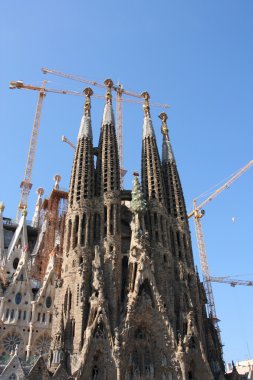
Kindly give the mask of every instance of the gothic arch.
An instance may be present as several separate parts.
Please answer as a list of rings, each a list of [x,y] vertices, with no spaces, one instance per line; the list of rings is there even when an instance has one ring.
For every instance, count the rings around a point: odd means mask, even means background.
[[[172,362],[175,360],[173,350],[173,337],[168,335],[168,329],[158,312],[156,308],[152,306],[152,301],[148,295],[149,303],[141,296],[136,306],[135,312],[130,321],[128,332],[131,331],[130,336],[123,337],[123,350],[122,357],[124,357],[124,366],[122,369],[122,379],[126,380],[141,379],[165,379],[176,379],[176,370],[172,366]],[[144,290],[139,293],[145,294]],[[168,337],[167,341],[165,338],[166,334]]]
[[[116,379],[116,368],[109,341],[107,338],[102,335],[97,336],[95,335],[92,340],[87,352],[86,359],[80,372],[78,379],[83,380],[89,379],[93,380]]]
[[[155,306],[155,302],[153,292],[149,282],[148,279],[145,279],[141,285],[140,284],[138,295],[139,296],[143,297],[148,303],[149,301],[154,309]]]

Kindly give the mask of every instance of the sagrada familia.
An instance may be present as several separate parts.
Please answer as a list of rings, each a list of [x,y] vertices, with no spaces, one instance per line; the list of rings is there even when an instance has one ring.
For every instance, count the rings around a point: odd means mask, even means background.
[[[184,198],[176,163],[168,133],[166,113],[160,114],[163,139],[161,160],[159,153],[149,108],[149,95],[145,92],[141,164],[141,178],[134,172],[133,191],[120,189],[120,170],[111,91],[112,81],[108,80],[106,96],[98,147],[93,146],[91,115],[91,89],[86,89],[86,98],[73,163],[68,192],[61,190],[59,184],[60,176],[55,176],[55,184],[48,199],[42,199],[43,189],[38,189],[38,198],[32,224],[27,224],[25,208],[18,224],[3,216],[4,204],[0,204],[0,258],[1,262],[0,313],[0,379],[117,380],[225,380],[225,372],[219,335],[210,316],[206,312],[206,294],[194,265],[190,234]]]

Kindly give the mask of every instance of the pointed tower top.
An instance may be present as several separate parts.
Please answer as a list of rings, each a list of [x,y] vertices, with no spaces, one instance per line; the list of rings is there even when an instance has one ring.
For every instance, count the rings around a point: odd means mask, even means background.
[[[159,117],[162,121],[161,131],[163,135],[162,155],[162,162],[175,161],[175,160],[171,144],[169,137],[167,123],[168,116],[167,115],[165,112],[162,112],[159,116]]]
[[[93,90],[90,88],[85,88],[83,92],[86,96],[86,99],[84,105],[84,114],[82,117],[79,131],[78,138],[79,139],[83,137],[90,137],[92,138],[91,119],[90,111],[91,107],[91,103],[90,98],[93,94]]]
[[[113,86],[113,81],[110,79],[106,79],[104,82],[104,83],[107,87],[106,96],[105,94],[106,99],[106,103],[104,109],[102,124],[102,125],[106,125],[113,124],[114,126],[114,116],[112,106],[112,95],[111,90]]]
[[[155,137],[155,135],[152,123],[150,112],[150,107],[149,102],[150,96],[148,92],[146,91],[141,94],[141,95],[144,99],[143,109],[144,113],[143,133],[143,139],[149,136],[154,137]]]
[[[143,109],[144,111],[144,115],[150,117],[150,107],[149,102],[150,96],[148,92],[146,91],[145,91],[141,93],[141,97],[145,98],[144,99]]]
[[[168,130],[166,122],[168,118],[167,114],[164,112],[162,112],[159,116],[159,117],[162,121],[162,124],[161,131],[163,135],[168,135]]]
[[[58,174],[56,174],[53,179],[54,181],[54,189],[58,190],[59,188],[59,183],[61,180],[61,176]]]
[[[86,98],[84,106],[84,114],[90,117],[90,113],[91,105],[90,97],[93,95],[93,91],[92,89],[88,87],[89,88],[85,88],[83,92],[86,96]]]
[[[32,222],[32,226],[35,227],[39,227],[40,217],[40,213],[42,202],[42,196],[44,193],[44,189],[42,188],[38,188],[36,192],[38,195],[38,196],[37,200],[33,217]]]
[[[5,206],[3,202],[1,200],[0,205],[0,214],[2,214],[4,212]]]

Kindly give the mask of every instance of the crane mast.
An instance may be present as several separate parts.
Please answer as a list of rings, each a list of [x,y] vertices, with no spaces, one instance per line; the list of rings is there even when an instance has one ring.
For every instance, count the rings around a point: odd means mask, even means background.
[[[203,232],[201,220],[204,214],[199,211],[197,207],[197,203],[194,199],[194,218],[196,235],[199,253],[200,259],[201,268],[203,277],[203,284],[206,294],[208,302],[207,303],[207,309],[209,318],[211,318],[217,331],[221,343],[220,330],[218,324],[218,318],[217,318],[212,285],[210,281],[210,275],[206,250]]]
[[[194,205],[193,210],[189,215],[188,213],[188,218],[194,217],[195,228],[201,267],[202,272],[203,276],[203,283],[207,298],[207,308],[209,316],[213,321],[214,326],[216,327],[217,331],[220,340],[221,342],[220,334],[220,330],[218,324],[218,319],[216,313],[214,298],[213,293],[212,286],[211,282],[222,282],[229,283],[233,286],[238,285],[245,285],[252,286],[253,282],[249,281],[237,280],[226,280],[224,277],[222,278],[211,277],[208,262],[203,232],[201,220],[204,214],[203,206],[212,200],[217,196],[224,190],[226,189],[236,180],[250,168],[253,164],[253,160],[251,160],[242,168],[233,175],[228,181],[215,191],[206,199],[198,205],[195,198],[193,202]]]
[[[34,121],[32,131],[29,147],[26,166],[23,180],[20,185],[21,189],[21,194],[20,201],[18,207],[16,216],[16,220],[18,221],[20,214],[23,209],[27,208],[27,202],[31,187],[32,187],[31,179],[34,160],[35,155],[40,124],[42,108],[45,96],[45,87],[46,81],[43,81],[42,87],[40,88],[39,93],[36,109]]]
[[[116,128],[118,147],[118,152],[120,168],[120,186],[123,191],[124,185],[124,180],[123,151],[123,122],[122,101],[122,89],[120,84],[117,92],[116,95]]]

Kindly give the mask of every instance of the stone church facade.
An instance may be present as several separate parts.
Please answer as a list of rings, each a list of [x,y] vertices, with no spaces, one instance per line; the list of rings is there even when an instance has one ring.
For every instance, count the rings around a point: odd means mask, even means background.
[[[189,227],[183,193],[168,132],[166,113],[160,114],[163,139],[161,160],[150,113],[148,93],[144,92],[144,112],[141,166],[141,180],[135,172],[132,191],[120,189],[120,170],[111,93],[112,81],[107,79],[107,91],[98,148],[93,147],[91,116],[91,102],[92,90],[86,88],[86,99],[73,162],[69,192],[61,191],[57,182],[48,200],[42,201],[40,192],[31,229],[27,232],[25,210],[7,248],[4,239],[7,229],[0,211],[1,275],[2,286],[0,310],[0,326],[2,330],[0,341],[0,374],[1,370],[1,357],[10,355],[10,361],[19,360],[30,364],[30,371],[38,373],[38,363],[47,363],[43,370],[42,378],[91,380],[142,380],[146,379],[169,380],[216,380],[225,378],[221,344],[216,330],[206,311],[206,296],[194,265]],[[28,371],[21,378],[31,378]],[[33,244],[29,241],[34,235]],[[36,363],[31,360],[37,356]]]

